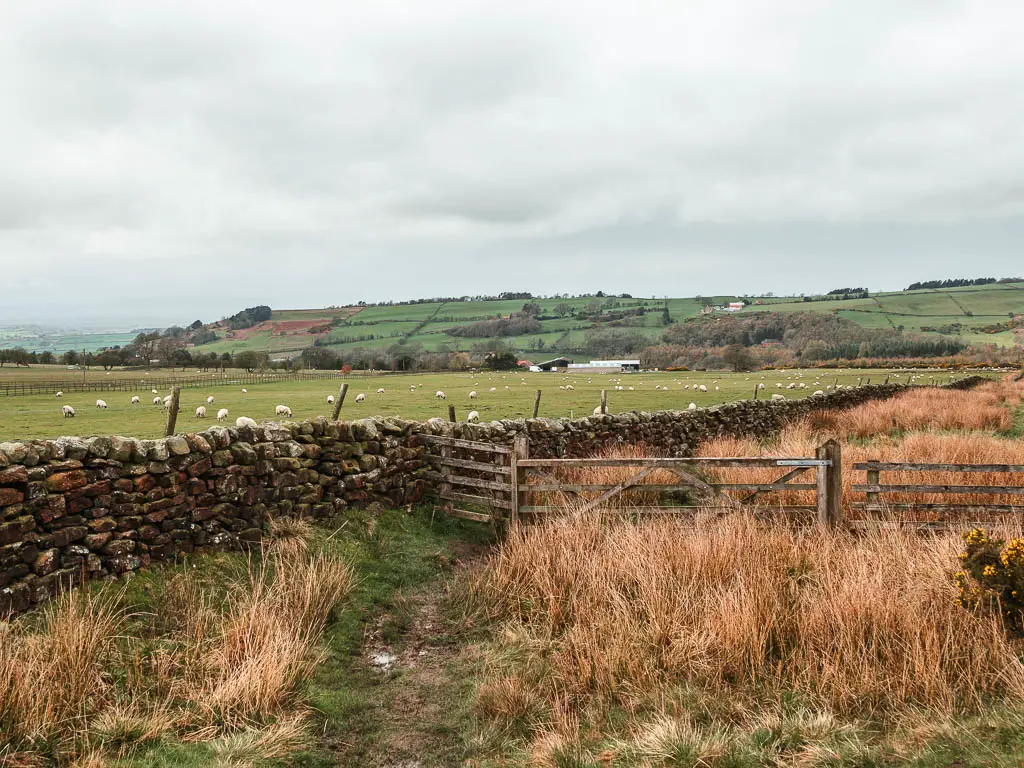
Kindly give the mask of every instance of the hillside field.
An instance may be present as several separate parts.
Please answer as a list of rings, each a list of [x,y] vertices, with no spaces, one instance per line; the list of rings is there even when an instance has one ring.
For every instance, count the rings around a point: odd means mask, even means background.
[[[385,306],[333,308],[320,310],[274,310],[271,320],[198,349],[217,352],[264,351],[276,356],[290,357],[316,342],[338,353],[358,347],[386,348],[398,343],[421,345],[426,351],[466,351],[487,339],[452,336],[447,331],[454,326],[508,316],[522,309],[525,300],[440,302]],[[1008,283],[974,287],[880,293],[864,299],[804,301],[798,297],[757,299],[741,312],[833,312],[866,328],[898,328],[930,338],[955,337],[969,344],[1013,346],[1016,338],[1011,330],[991,332],[981,330],[1006,322],[1012,314],[1024,314],[1024,283]],[[558,317],[554,308],[564,303],[578,312],[594,302],[607,302],[610,297],[598,298],[592,296],[568,299],[533,299],[541,308],[541,332],[503,338],[521,354],[536,362],[579,348],[590,330],[616,328],[639,334],[650,344],[658,344],[665,329],[664,310],[666,304],[673,323],[699,316],[703,304],[696,298],[619,298],[613,311],[644,309],[644,314],[623,319],[595,322],[570,316]],[[708,297],[715,305],[723,306],[741,297],[723,295]],[[328,330],[310,335],[308,328],[321,330],[328,324]]]
[[[609,413],[684,409],[693,401],[698,407],[751,398],[756,383],[765,382],[760,398],[783,392],[787,398],[805,397],[829,385],[855,386],[860,382],[907,381],[914,372],[846,369],[841,371],[772,371],[761,373],[686,372],[624,375],[565,375],[553,373],[463,373],[351,376],[321,381],[300,381],[249,386],[243,396],[240,387],[217,385],[214,374],[209,387],[182,389],[177,432],[197,431],[215,423],[216,410],[228,407],[232,426],[236,417],[246,415],[259,421],[273,419],[276,404],[289,405],[296,420],[332,414],[326,396],[337,394],[343,380],[351,385],[341,416],[347,420],[379,415],[411,419],[448,418],[448,405],[454,405],[461,421],[474,409],[483,421],[531,416],[537,388],[543,390],[539,415],[550,417],[586,416],[600,403],[600,390],[607,389]],[[90,435],[123,435],[147,438],[162,436],[166,416],[161,407],[152,405],[152,395],[146,390],[138,393],[143,404],[130,406],[131,392],[68,393],[60,400],[51,395],[0,398],[0,440],[49,438],[67,434]],[[195,409],[211,395],[215,397],[205,421],[194,418]],[[949,380],[950,374],[921,371],[919,383]],[[77,411],[74,420],[62,417],[62,405],[71,405]],[[94,406],[98,397],[108,402],[104,411]],[[446,392],[447,401],[435,399],[437,389]],[[789,384],[806,383],[805,389],[785,389]],[[359,392],[367,394],[365,403],[354,402]],[[693,390],[702,383],[709,389],[706,393]],[[479,394],[475,400],[468,397],[473,389]],[[570,383],[575,390],[558,389]],[[624,391],[613,389],[621,381]]]
[[[314,343],[341,355],[357,348],[386,349],[399,345],[429,352],[465,352],[495,339],[451,335],[453,327],[511,316],[522,310],[525,300],[423,302],[385,306],[338,306],[319,309],[274,309],[270,319],[245,329],[230,330],[224,320],[209,324],[219,339],[193,348],[194,352],[215,353],[265,352],[273,359],[295,358]],[[897,329],[929,339],[954,338],[970,345],[1008,347],[1024,345],[1024,326],[1013,329],[1005,326],[1012,316],[1024,315],[1024,282],[958,288],[877,293],[867,298],[804,300],[800,297],[748,298],[751,303],[739,313],[831,313],[869,329]],[[706,300],[719,307],[741,299],[735,295],[684,298],[594,297],[532,299],[540,308],[540,331],[499,338],[524,358],[537,362],[561,355],[589,359],[580,352],[590,332],[613,329],[636,336],[641,345],[659,344],[666,329],[665,308],[672,324],[698,317]],[[0,329],[0,348],[21,346],[30,351],[96,350],[131,343],[134,334],[62,334],[23,329]],[[602,308],[599,320],[581,316],[584,310],[591,314],[599,304]]]

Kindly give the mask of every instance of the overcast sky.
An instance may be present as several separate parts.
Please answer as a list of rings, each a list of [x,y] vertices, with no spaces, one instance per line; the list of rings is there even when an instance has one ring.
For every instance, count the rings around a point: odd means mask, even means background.
[[[649,295],[816,292],[849,285],[892,290],[918,279],[1024,273],[1024,3],[944,0],[747,0],[450,2],[446,0],[338,2],[0,0],[0,325],[24,322],[144,324],[212,320],[259,302],[280,308],[518,290],[540,293],[603,291]]]

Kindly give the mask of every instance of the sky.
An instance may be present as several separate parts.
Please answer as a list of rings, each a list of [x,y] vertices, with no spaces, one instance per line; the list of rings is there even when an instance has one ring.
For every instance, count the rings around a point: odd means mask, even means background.
[[[218,319],[250,305],[296,308],[462,294],[626,292],[642,296],[823,292],[840,286],[897,289],[917,280],[1021,274],[1024,217],[1024,3],[944,0],[630,0],[518,0],[514,3],[376,0],[367,3],[158,0],[0,2],[0,322],[140,326]]]

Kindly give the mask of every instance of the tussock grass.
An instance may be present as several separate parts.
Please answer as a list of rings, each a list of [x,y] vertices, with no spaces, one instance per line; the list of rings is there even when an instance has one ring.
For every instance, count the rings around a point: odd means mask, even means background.
[[[153,600],[154,614],[131,614],[125,592],[108,589],[68,594],[43,607],[40,612],[0,626],[0,744],[17,760],[100,765],[166,739],[208,743],[224,765],[248,765],[282,756],[305,741],[303,723],[306,713],[296,691],[321,658],[321,637],[331,614],[353,587],[353,571],[344,563],[323,553],[313,554],[304,540],[309,529],[291,525],[288,546],[272,546],[269,558],[251,563],[245,573],[217,589],[187,569],[168,579]]]
[[[802,692],[838,712],[896,710],[917,706],[948,712],[976,709],[986,697],[1024,694],[1024,669],[996,623],[958,607],[949,576],[958,542],[953,535],[924,540],[899,531],[877,531],[865,536],[817,529],[801,530],[737,514],[688,522],[664,519],[637,526],[577,517],[514,532],[471,589],[477,607],[493,619],[510,623],[534,650],[520,653],[543,655],[545,664],[533,669],[512,664],[488,693],[487,707],[510,717],[528,715],[529,691],[552,707],[565,698],[579,707],[637,701],[668,683],[685,681],[710,690],[749,689]]]
[[[845,438],[864,438],[913,430],[995,431],[1006,432],[1013,426],[1013,407],[1019,404],[1024,393],[1024,383],[1004,380],[990,382],[968,391],[932,389],[912,390],[886,400],[872,401],[851,409],[835,412],[820,412],[811,417],[811,424],[815,429]]]
[[[697,455],[708,457],[745,456],[813,456],[817,447],[830,437],[843,441],[843,502],[864,501],[864,495],[850,492],[852,484],[866,482],[865,472],[853,470],[854,463],[871,460],[952,464],[1024,464],[1024,442],[1000,436],[993,431],[1008,429],[1013,425],[1013,407],[1017,407],[1024,392],[1024,382],[995,381],[968,392],[933,390],[908,392],[890,400],[873,402],[842,412],[818,412],[783,429],[777,439],[764,444],[752,438],[720,437],[702,444]],[[908,472],[884,472],[881,479],[884,484],[975,485],[1020,485],[1020,476],[1008,473]],[[779,470],[754,468],[708,469],[705,475],[721,482],[768,482],[779,476]],[[1003,503],[1024,505],[1024,494],[958,494],[956,503],[967,504]],[[949,502],[948,497],[933,493],[886,493],[880,500],[892,504]],[[814,504],[813,492],[789,492],[766,495],[764,500],[773,504],[798,505]],[[811,482],[811,472],[794,482]]]
[[[662,519],[639,524],[572,515],[514,532],[467,587],[469,611],[498,628],[483,654],[485,671],[477,695],[477,714],[524,750],[529,765],[754,765],[815,765],[881,761],[881,756],[908,756],[947,732],[921,732],[925,725],[966,729],[964,717],[987,723],[1001,722],[1024,693],[1024,664],[996,621],[959,607],[951,577],[962,542],[953,534],[924,538],[898,530],[875,530],[860,534],[792,526],[737,513],[688,520]]]

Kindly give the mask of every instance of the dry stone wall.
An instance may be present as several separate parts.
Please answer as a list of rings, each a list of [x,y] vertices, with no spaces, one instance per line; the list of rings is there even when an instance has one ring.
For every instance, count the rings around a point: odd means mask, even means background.
[[[506,420],[477,425],[442,421],[412,422],[390,417],[335,423],[322,418],[300,423],[267,423],[255,428],[213,427],[205,431],[155,440],[120,437],[66,437],[22,443],[0,443],[0,613],[19,612],[88,578],[109,577],[201,549],[247,546],[259,541],[267,516],[328,517],[355,505],[379,502],[392,507],[416,502],[432,491],[423,434],[445,435],[506,444],[525,433],[534,457],[590,455],[603,445],[642,441],[652,450],[672,456],[688,456],[703,440],[719,435],[769,435],[794,419],[820,408],[845,408],[899,393],[907,386],[891,384],[843,390],[796,401],[747,401],[698,410],[597,416],[580,419]],[[964,389],[984,380],[974,376],[950,386]]]

